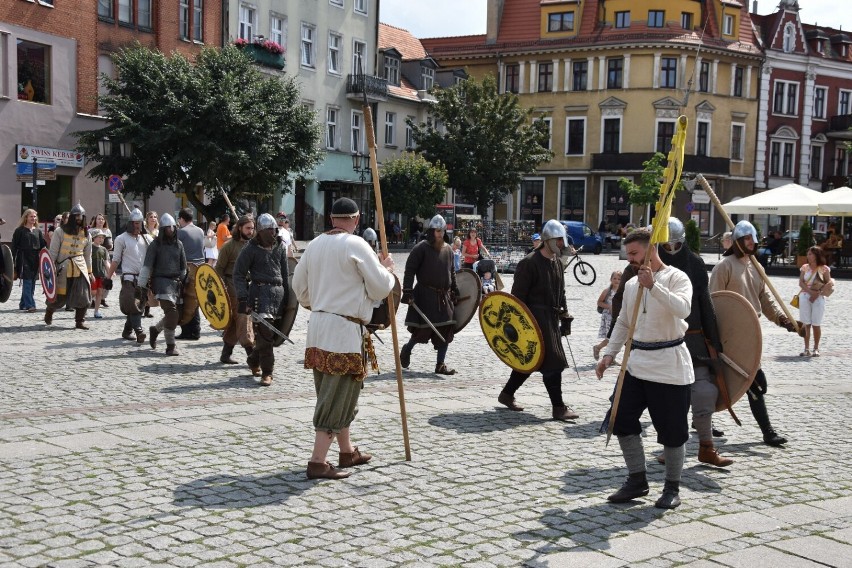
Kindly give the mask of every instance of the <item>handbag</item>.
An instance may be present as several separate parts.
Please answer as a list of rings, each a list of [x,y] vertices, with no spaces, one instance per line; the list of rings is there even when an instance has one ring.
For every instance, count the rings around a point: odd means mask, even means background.
[[[791,306],[798,309],[799,307],[799,293],[795,294],[790,303]]]

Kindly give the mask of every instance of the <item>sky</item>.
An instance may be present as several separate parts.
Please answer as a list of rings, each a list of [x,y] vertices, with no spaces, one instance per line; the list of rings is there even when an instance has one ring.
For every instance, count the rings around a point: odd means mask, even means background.
[[[417,38],[477,34],[485,34],[486,20],[486,0],[380,0],[380,18],[382,22],[406,29]],[[800,17],[804,23],[811,24],[828,25],[834,27],[842,26],[844,30],[852,32],[852,11],[849,7],[849,0],[800,0]],[[774,12],[779,2],[778,0],[758,0],[758,14],[766,14]]]

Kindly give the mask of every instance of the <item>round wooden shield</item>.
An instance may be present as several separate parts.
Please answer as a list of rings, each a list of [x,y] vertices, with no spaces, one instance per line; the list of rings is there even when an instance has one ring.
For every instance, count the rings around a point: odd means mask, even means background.
[[[723,373],[729,396],[732,405],[745,395],[760,367],[762,351],[762,334],[758,316],[750,302],[738,293],[724,290],[711,293],[711,297],[716,315],[717,324],[723,350],[721,356],[723,363]],[[717,411],[725,410],[725,405],[720,396],[715,407]],[[726,358],[740,369],[735,371],[734,366],[724,362]],[[745,375],[738,370],[744,371]]]
[[[14,269],[14,262],[10,248],[3,243],[0,247],[2,254],[0,256],[0,262],[2,262],[2,274],[0,274],[0,303],[5,303],[10,296],[13,287]]]
[[[374,309],[370,322],[365,326],[371,330],[382,330],[391,327],[391,315],[388,309],[388,305],[387,298],[384,298],[379,306]],[[394,314],[398,311],[401,295],[401,285],[399,280],[394,274],[394,286],[392,290],[394,301]]]
[[[455,332],[462,330],[470,321],[477,312],[482,296],[482,286],[481,281],[476,272],[470,269],[462,269],[455,274],[456,282],[460,295],[454,308]]]
[[[44,248],[39,255],[39,269],[40,279],[44,293],[48,302],[54,302],[57,294],[56,279],[56,270],[54,262],[49,253],[48,249]]]
[[[203,314],[214,329],[219,330],[225,329],[230,322],[231,314],[231,307],[224,282],[211,265],[205,264],[199,267],[196,273],[194,285],[199,306]]]
[[[489,346],[500,359],[512,369],[525,373],[532,373],[540,367],[544,360],[544,345],[542,333],[534,317],[528,308],[521,300],[506,292],[496,291],[485,296],[480,305],[479,312],[480,324]]]
[[[292,287],[292,280],[295,269],[298,263],[297,259],[290,257],[288,260],[288,300],[286,304],[281,307],[282,317],[276,318],[275,323],[278,329],[284,334],[289,336],[295,321],[299,306],[298,301]],[[276,334],[273,339],[273,345],[277,347],[284,343],[284,339]]]
[[[195,315],[196,311],[199,306],[198,296],[196,294],[195,277],[200,266],[207,266],[206,264],[198,265],[187,263],[188,275],[187,281],[189,284],[183,287],[182,296],[183,301],[179,323],[182,326],[190,322]]]

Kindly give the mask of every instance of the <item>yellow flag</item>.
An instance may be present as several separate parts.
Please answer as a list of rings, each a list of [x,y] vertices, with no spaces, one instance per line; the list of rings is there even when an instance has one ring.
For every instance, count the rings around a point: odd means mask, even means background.
[[[652,223],[651,245],[669,241],[668,220],[671,215],[672,204],[676,189],[679,185],[683,168],[687,126],[688,122],[687,117],[682,115],[678,119],[675,133],[672,139],[672,147],[668,155],[667,165],[664,171],[664,180],[661,184],[659,199],[656,204],[656,213]]]

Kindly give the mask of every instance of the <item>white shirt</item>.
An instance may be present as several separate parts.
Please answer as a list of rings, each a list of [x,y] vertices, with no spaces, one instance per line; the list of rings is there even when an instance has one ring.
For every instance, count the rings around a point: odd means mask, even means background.
[[[692,285],[687,275],[675,267],[667,266],[654,274],[655,285],[649,290],[642,287],[637,324],[634,331],[634,340],[648,343],[672,341],[683,337],[689,325],[685,320],[691,312]],[[687,385],[694,382],[694,373],[690,354],[685,343],[676,346],[655,350],[632,349],[627,364],[627,370],[636,378],[653,382],[678,385]],[[638,276],[626,282],[621,310],[611,335],[609,344],[603,349],[603,355],[615,356],[626,342],[639,287]]]
[[[324,234],[311,241],[296,267],[292,282],[292,288],[301,306],[312,310],[308,330],[306,348],[314,347],[332,353],[360,353],[362,344],[361,326],[340,316],[354,317],[365,323],[371,319],[373,308],[379,305],[382,299],[387,297],[395,282],[394,276],[380,263],[376,254],[362,238],[346,233]]]
[[[115,239],[112,260],[120,264],[122,275],[122,279],[133,280],[134,276],[139,274],[143,265],[149,242],[149,238],[141,235],[134,237],[128,232],[124,232]]]

